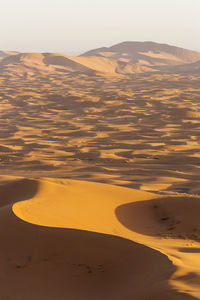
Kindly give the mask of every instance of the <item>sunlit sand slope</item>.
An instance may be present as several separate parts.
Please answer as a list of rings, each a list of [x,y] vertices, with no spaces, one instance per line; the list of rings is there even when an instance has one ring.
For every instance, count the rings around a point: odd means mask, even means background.
[[[117,299],[121,300],[164,299],[198,299],[198,289],[199,271],[198,264],[195,260],[198,254],[198,241],[189,241],[176,238],[176,234],[171,239],[166,239],[166,233],[161,220],[163,211],[167,209],[163,199],[154,194],[104,184],[58,179],[45,179],[34,180],[6,178],[7,181],[1,181],[0,192],[0,233],[1,245],[0,250],[1,270],[0,293],[1,299],[21,300],[26,299],[71,299],[75,300],[90,299]],[[172,197],[168,205],[176,216],[177,210],[177,203],[173,211]],[[182,213],[179,221],[185,222]],[[136,213],[132,206],[136,205]]]

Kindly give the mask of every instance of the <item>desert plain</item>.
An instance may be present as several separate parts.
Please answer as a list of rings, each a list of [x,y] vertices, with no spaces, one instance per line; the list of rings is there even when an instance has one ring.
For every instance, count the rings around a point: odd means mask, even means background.
[[[200,106],[200,53],[172,46],[148,42],[126,42],[107,48],[96,49],[76,57],[53,53],[32,53],[0,52],[0,223],[0,299],[5,300],[50,300],[153,300],[200,299]]]

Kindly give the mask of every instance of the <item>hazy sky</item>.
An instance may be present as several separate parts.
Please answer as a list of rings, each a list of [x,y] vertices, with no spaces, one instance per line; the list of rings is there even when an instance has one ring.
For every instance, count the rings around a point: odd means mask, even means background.
[[[39,52],[59,52],[71,54],[77,54],[90,49],[105,46],[109,46],[124,41],[155,41],[175,45],[200,51],[200,0],[4,0],[0,0],[0,50],[13,50]]]

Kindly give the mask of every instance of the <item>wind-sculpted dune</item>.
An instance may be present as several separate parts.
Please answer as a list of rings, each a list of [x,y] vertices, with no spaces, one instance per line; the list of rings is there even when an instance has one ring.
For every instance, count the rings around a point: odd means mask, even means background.
[[[197,259],[199,250],[198,241],[189,239],[189,237],[179,237],[171,231],[169,237],[164,230],[163,222],[170,222],[164,214],[169,205],[170,213],[178,214],[178,198],[173,208],[173,199],[169,198],[163,200],[159,195],[131,189],[104,184],[62,179],[26,179],[7,177],[1,178],[0,195],[0,237],[1,241],[0,254],[1,265],[0,276],[0,299],[20,300],[25,299],[36,300],[54,299],[93,300],[127,300],[160,299],[164,300],[199,299],[198,289],[200,265]],[[199,207],[198,199],[192,199],[191,204],[195,210]],[[184,222],[184,216],[181,212],[180,221],[187,226],[187,216]],[[144,209],[139,208],[144,205]]]

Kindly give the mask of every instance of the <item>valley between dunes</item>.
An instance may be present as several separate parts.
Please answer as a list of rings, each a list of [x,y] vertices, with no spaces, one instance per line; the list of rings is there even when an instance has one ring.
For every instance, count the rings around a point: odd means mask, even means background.
[[[0,193],[1,202],[0,215],[0,237],[1,241],[0,254],[1,265],[0,276],[0,289],[1,299],[19,300],[24,299],[64,299],[83,300],[102,299],[136,300],[143,299],[153,300],[158,299],[166,300],[173,299],[199,299],[200,263],[198,258],[200,250],[199,243],[200,237],[198,212],[200,207],[200,198],[191,196],[186,197],[162,196],[156,194],[105,184],[73,180],[45,178],[37,179],[26,179],[6,176],[1,178]]]

